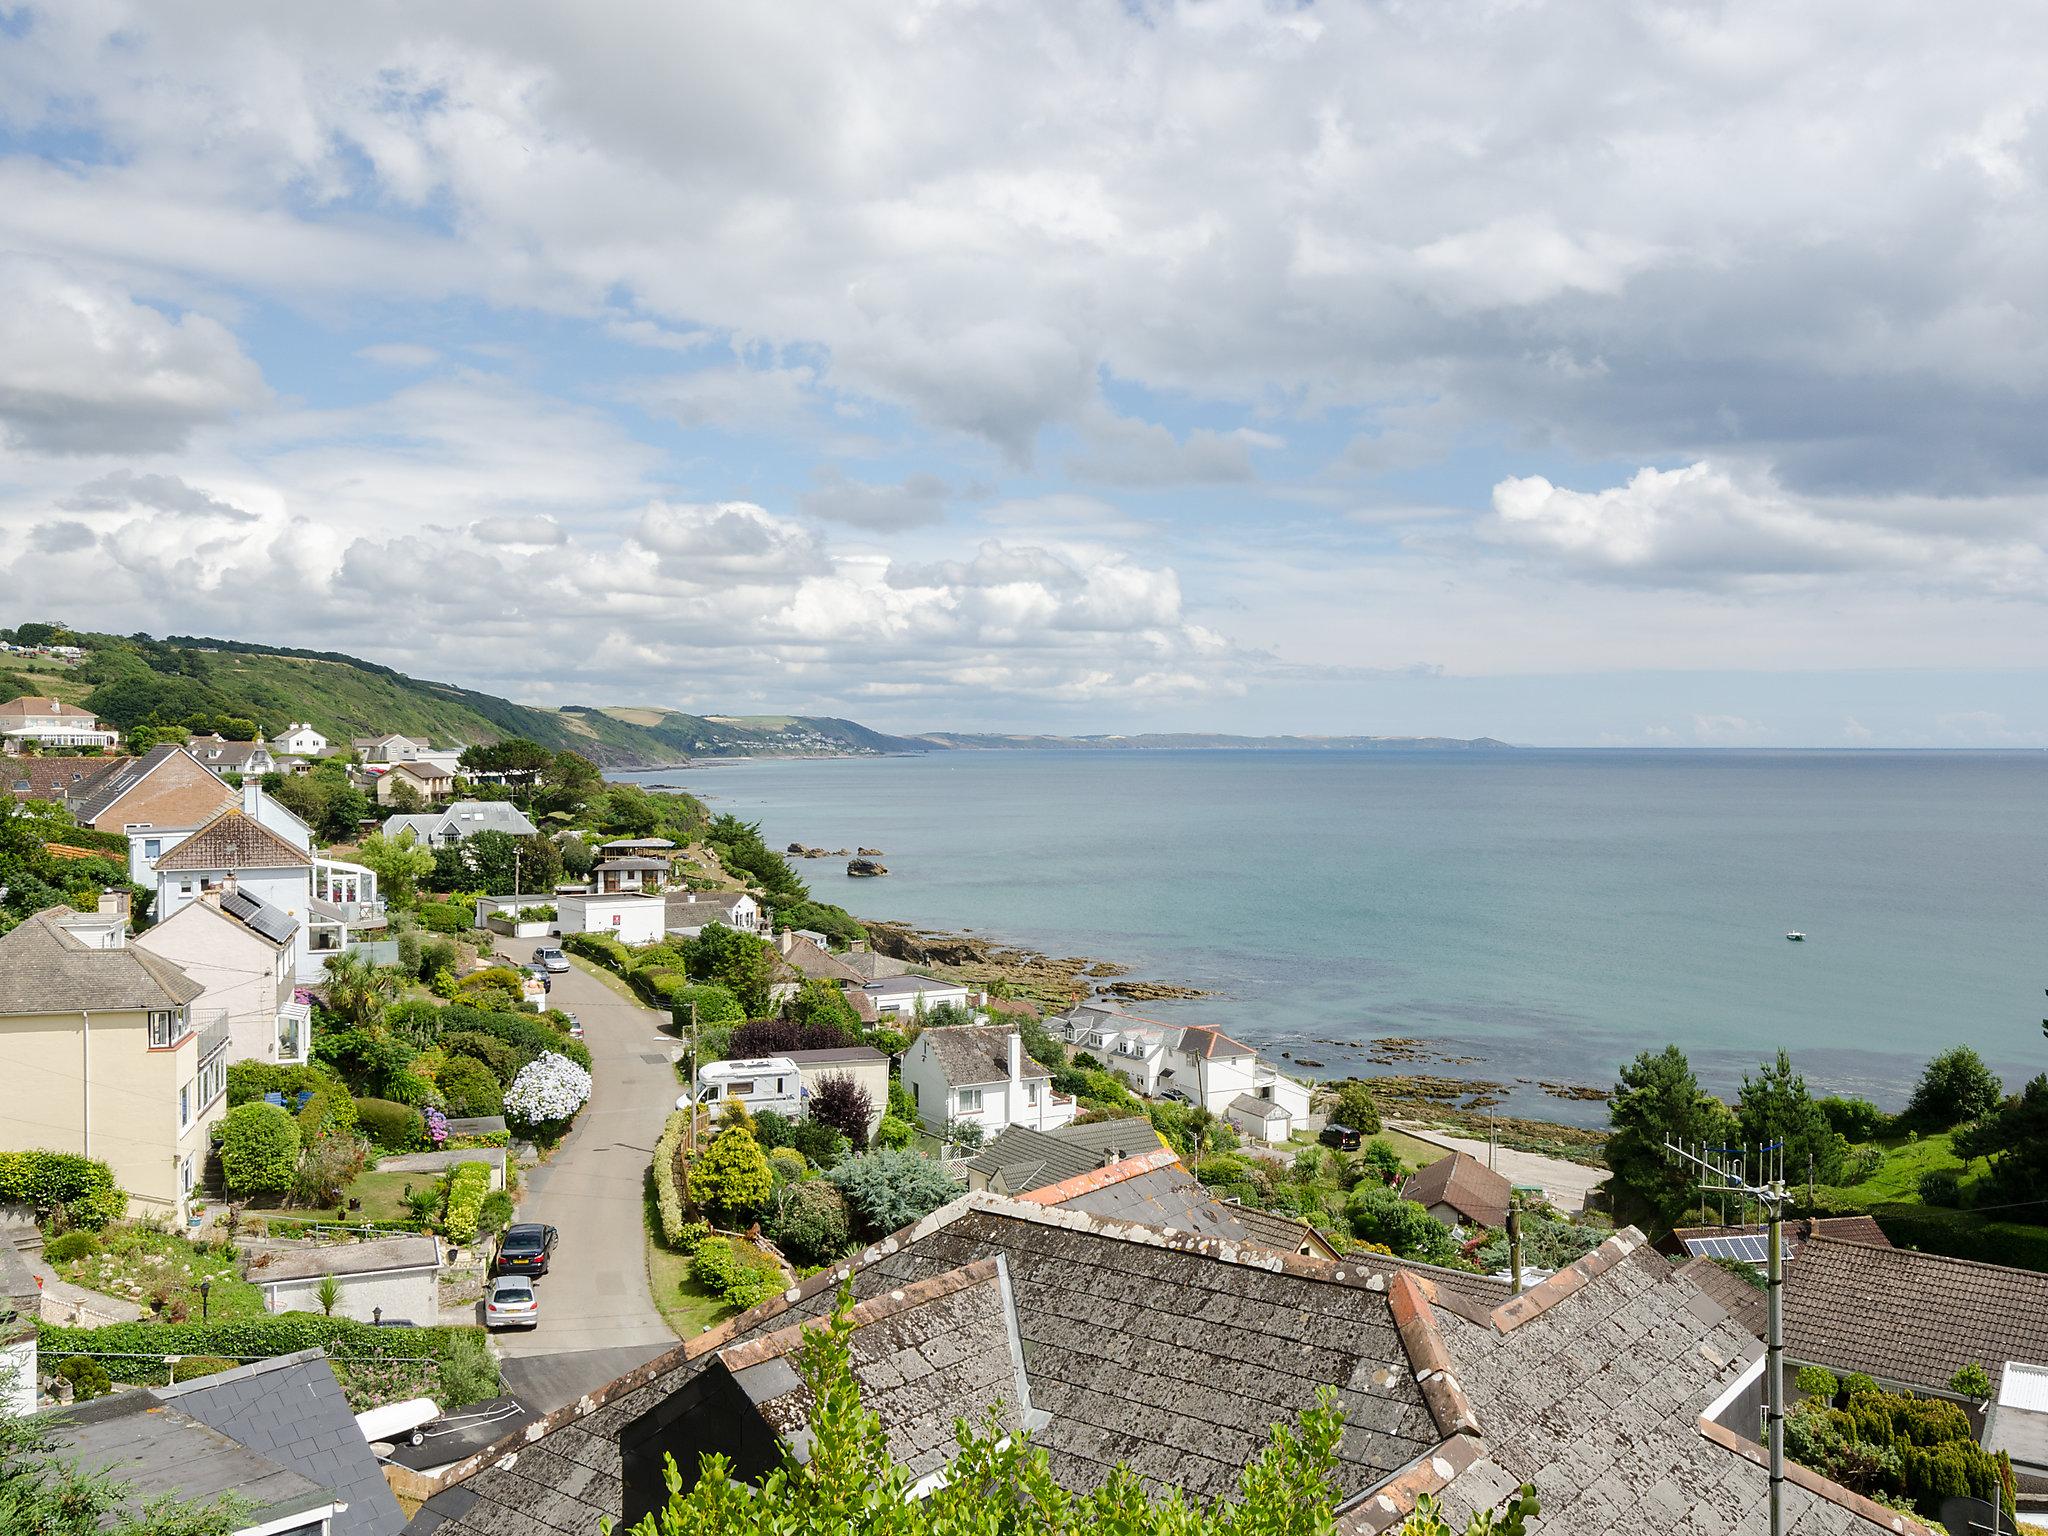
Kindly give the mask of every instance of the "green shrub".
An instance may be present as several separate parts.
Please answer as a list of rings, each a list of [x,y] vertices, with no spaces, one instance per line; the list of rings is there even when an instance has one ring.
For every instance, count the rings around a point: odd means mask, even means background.
[[[171,1366],[171,1382],[178,1383],[216,1374],[237,1368],[238,1362],[215,1356],[198,1355],[182,1357]]]
[[[76,1401],[84,1401],[107,1395],[112,1389],[112,1380],[106,1368],[96,1359],[81,1355],[74,1355],[62,1361],[56,1369],[56,1375],[71,1383]]]
[[[219,1158],[229,1195],[282,1192],[290,1187],[302,1144],[299,1126],[284,1108],[256,1101],[233,1108],[225,1117]]]
[[[487,1193],[480,1207],[477,1226],[480,1234],[493,1235],[509,1225],[515,1212],[514,1202],[509,1194],[502,1190],[493,1190]]]
[[[1921,1199],[1928,1205],[1958,1209],[1964,1201],[1959,1170],[1948,1168],[1935,1168],[1922,1173],[1917,1182],[1917,1189]]]
[[[468,1245],[476,1240],[483,1202],[489,1191],[491,1168],[487,1163],[472,1161],[459,1164],[451,1171],[444,1224],[447,1237],[453,1243]]]
[[[737,998],[729,989],[713,984],[690,984],[678,989],[671,989],[664,1001],[671,1009],[677,1025],[688,1025],[691,1021],[691,1004],[696,1006],[695,1022],[700,1029],[722,1025],[735,1025],[745,1022],[745,1012]]]
[[[1966,1364],[1954,1373],[1948,1383],[1949,1389],[1961,1396],[1980,1402],[1988,1401],[1994,1394],[1994,1387],[1988,1372],[1982,1364],[1974,1361]]]
[[[0,1203],[32,1206],[40,1217],[60,1216],[66,1226],[97,1229],[121,1217],[126,1210],[127,1195],[118,1187],[107,1164],[75,1154],[34,1150],[0,1153]]]
[[[622,943],[606,934],[585,933],[565,936],[560,946],[568,953],[580,956],[622,973],[628,970],[634,962],[633,952]]]
[[[464,932],[473,926],[473,911],[466,915],[462,908],[446,902],[423,902],[419,909],[420,921],[430,931],[444,934]]]
[[[407,1104],[376,1098],[364,1098],[354,1102],[354,1109],[362,1132],[377,1148],[392,1152],[406,1152],[419,1149],[425,1144],[424,1120],[419,1110]]]
[[[298,1113],[297,1120],[302,1145],[310,1145],[323,1135],[356,1135],[361,1128],[358,1104],[342,1085],[328,1077]]]
[[[50,1239],[44,1244],[43,1257],[50,1264],[61,1264],[92,1255],[100,1251],[101,1245],[99,1238],[93,1233],[85,1230],[73,1230]]]
[[[1831,1404],[1839,1391],[1840,1383],[1834,1374],[1823,1366],[1809,1365],[1800,1368],[1795,1375],[1795,1384],[1799,1391],[1807,1397]]]
[[[828,1263],[845,1252],[851,1241],[851,1218],[844,1196],[833,1185],[821,1179],[813,1179],[787,1187],[764,1223],[764,1231],[798,1264],[812,1265]]]
[[[250,1060],[230,1063],[227,1070],[227,1100],[230,1108],[262,1099],[266,1093],[277,1092],[288,1100],[301,1091],[317,1092],[335,1082],[332,1073],[312,1064],[285,1065]]]
[[[715,1219],[729,1224],[750,1218],[765,1206],[773,1193],[773,1179],[767,1160],[752,1132],[743,1125],[733,1124],[721,1129],[690,1170],[690,1189],[696,1201]]]
[[[671,1246],[678,1252],[687,1255],[694,1255],[701,1243],[713,1234],[708,1222],[701,1220],[685,1221],[678,1229]]]
[[[447,1136],[439,1150],[452,1151],[510,1147],[510,1131],[491,1132],[469,1133]]]
[[[1870,1209],[1893,1244],[1956,1257],[2034,1270],[2048,1270],[2048,1227],[2019,1221],[1986,1220],[1979,1213],[1918,1204],[1889,1204]]]
[[[776,1147],[767,1153],[770,1170],[777,1189],[802,1181],[813,1173],[808,1159],[801,1153],[790,1147]]]
[[[792,1148],[819,1168],[831,1168],[847,1155],[850,1145],[845,1136],[829,1125],[809,1119],[791,1119],[772,1111],[764,1111],[754,1117],[754,1134],[759,1145],[768,1150],[783,1147]]]
[[[415,975],[422,981],[429,980],[443,970],[453,973],[459,958],[458,950],[450,939],[438,938],[421,943],[418,965]]]
[[[874,1139],[874,1146],[885,1149],[902,1149],[915,1146],[920,1135],[916,1126],[892,1114],[885,1114],[878,1125]]]
[[[781,1270],[768,1255],[743,1240],[711,1235],[698,1243],[692,1261],[693,1278],[731,1305],[743,1311],[754,1307],[784,1288],[785,1280]]]
[[[684,1197],[681,1186],[683,1153],[690,1117],[688,1111],[677,1111],[670,1114],[655,1145],[652,1161],[652,1169],[661,1234],[667,1245],[680,1251],[686,1219]]]
[[[1403,1199],[1396,1191],[1367,1178],[1354,1189],[1347,1202],[1346,1213],[1354,1234],[1363,1241],[1384,1244],[1398,1256],[1434,1263],[1443,1263],[1456,1256],[1457,1244],[1449,1228],[1435,1218],[1419,1203]]]
[[[489,1066],[468,1056],[452,1056],[445,1062],[436,1079],[447,1113],[453,1117],[480,1117],[503,1114],[503,1092],[498,1080]]]
[[[845,1159],[826,1175],[845,1197],[861,1236],[881,1236],[904,1228],[955,1197],[961,1190],[942,1164],[908,1151],[880,1150]]]
[[[527,1053],[501,1038],[476,1030],[460,1030],[447,1033],[440,1040],[441,1049],[452,1059],[460,1058],[479,1062],[489,1070],[498,1085],[507,1085],[515,1078],[519,1068],[539,1052]]]
[[[1873,1378],[1861,1372],[1850,1372],[1841,1378],[1841,1389],[1852,1402],[1857,1397],[1879,1393],[1881,1389]]]
[[[1827,1096],[1815,1101],[1832,1130],[1853,1142],[1867,1142],[1880,1139],[1890,1127],[1890,1117],[1869,1100],[1855,1097]]]

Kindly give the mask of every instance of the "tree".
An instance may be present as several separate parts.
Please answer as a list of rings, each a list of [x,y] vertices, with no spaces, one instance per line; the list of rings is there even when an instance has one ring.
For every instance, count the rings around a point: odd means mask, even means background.
[[[721,1129],[690,1171],[690,1194],[720,1225],[733,1225],[751,1219],[766,1206],[773,1193],[773,1176],[767,1160],[751,1129],[737,1123]]]
[[[384,805],[394,814],[406,815],[423,813],[427,808],[427,802],[416,787],[407,779],[393,777],[390,782],[390,789],[382,797]]]
[[[2020,1094],[2004,1101],[1996,1110],[1955,1133],[1954,1148],[1963,1157],[1987,1157],[1991,1159],[1990,1187],[2001,1200],[2012,1202],[2048,1199],[2048,1075],[2039,1075],[2027,1083]]]
[[[754,1019],[733,1030],[729,1047],[737,1056],[750,1057],[780,1054],[795,1050],[843,1048],[858,1043],[858,1035],[830,1023],[821,1023],[807,1027],[789,1018]]]
[[[356,860],[376,873],[382,898],[391,905],[405,907],[414,905],[419,881],[434,871],[435,864],[433,852],[419,843],[408,829],[392,838],[380,831],[369,834],[359,845]]]
[[[1972,1361],[1959,1368],[1951,1377],[1948,1384],[1950,1390],[1960,1396],[1983,1402],[1988,1401],[1994,1394],[1994,1387],[1989,1374],[1981,1363]]]
[[[1403,1198],[1395,1191],[1370,1179],[1361,1181],[1347,1201],[1345,1212],[1355,1234],[1363,1241],[1382,1244],[1398,1256],[1434,1263],[1443,1263],[1457,1256],[1458,1245],[1452,1231],[1420,1204]]]
[[[796,995],[784,1004],[784,1017],[806,1027],[826,1025],[835,1027],[851,1041],[857,1038],[863,1023],[840,987],[823,979],[806,979]]]
[[[835,1186],[822,1179],[813,1178],[789,1185],[779,1196],[775,1208],[764,1224],[766,1232],[794,1262],[807,1265],[828,1263],[845,1252],[851,1241],[851,1222],[845,1198]]]
[[[327,1009],[352,1026],[361,1027],[376,1023],[389,1003],[397,997],[401,982],[396,972],[377,965],[358,952],[341,952],[329,956],[325,963],[324,991]]]
[[[331,1317],[342,1296],[342,1285],[333,1273],[321,1277],[316,1287],[315,1296],[323,1314]]]
[[[498,743],[473,745],[464,749],[459,758],[459,766],[473,774],[496,774],[517,782],[529,782],[548,770],[554,764],[555,754],[539,744],[525,738],[509,738]]]
[[[469,1055],[450,1056],[438,1073],[436,1082],[449,1113],[459,1118],[494,1116],[504,1113],[504,1096],[499,1080],[489,1065]]]
[[[692,979],[726,987],[738,1000],[750,1019],[765,1016],[770,1010],[770,991],[774,978],[772,947],[758,937],[712,922],[686,948],[688,972]]]
[[[461,862],[468,875],[466,886],[483,894],[496,896],[518,894],[525,877],[526,839],[498,830],[486,829],[472,833],[461,842],[458,850]]]
[[[219,1157],[228,1192],[234,1196],[285,1192],[291,1185],[301,1151],[299,1126],[283,1107],[259,1101],[232,1108],[224,1118]]]
[[[1377,1133],[1383,1127],[1378,1107],[1369,1085],[1362,1079],[1350,1078],[1337,1085],[1330,1103],[1329,1118],[1334,1123],[1343,1125],[1366,1135]]]
[[[1810,1095],[1803,1076],[1794,1070],[1788,1052],[1780,1050],[1773,1061],[1762,1066],[1755,1078],[1745,1075],[1736,1108],[1741,1142],[1752,1147],[1781,1143],[1784,1167],[1790,1180],[1804,1179],[1810,1168],[1814,1180],[1833,1183],[1847,1157],[1847,1143],[1832,1127],[1825,1112]]]
[[[845,1196],[863,1236],[880,1236],[900,1230],[955,1197],[961,1190],[951,1174],[939,1163],[910,1151],[873,1151],[844,1160],[826,1175]]]
[[[855,1151],[866,1149],[874,1106],[871,1094],[849,1074],[834,1073],[823,1076],[812,1091],[809,1108],[810,1117],[844,1134]]]
[[[1610,1134],[1604,1150],[1617,1196],[1651,1213],[1667,1224],[1682,1214],[1692,1201],[1696,1186],[1692,1174],[1678,1166],[1666,1149],[1666,1141],[1725,1143],[1733,1133],[1733,1121],[1726,1107],[1702,1089],[1683,1052],[1673,1044],[1658,1052],[1643,1051],[1621,1073],[1610,1100]]]
[[[1973,1048],[1959,1045],[1934,1057],[1925,1067],[1900,1123],[1923,1134],[1941,1131],[1986,1116],[1997,1108],[2003,1097],[2003,1084]]]
[[[373,803],[364,792],[350,784],[342,783],[329,794],[317,824],[329,841],[353,843],[360,832],[361,823],[373,813]],[[294,779],[312,779],[312,774],[290,776]]]

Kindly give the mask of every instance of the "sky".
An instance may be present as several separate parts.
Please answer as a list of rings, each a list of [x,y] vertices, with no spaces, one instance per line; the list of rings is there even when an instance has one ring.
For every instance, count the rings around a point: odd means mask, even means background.
[[[535,702],[844,715],[886,729],[1454,734],[1558,745],[2048,746],[2048,73],[2048,7],[1851,3],[1110,4],[935,0],[732,7],[654,0],[19,5],[0,0],[0,618],[316,646]]]

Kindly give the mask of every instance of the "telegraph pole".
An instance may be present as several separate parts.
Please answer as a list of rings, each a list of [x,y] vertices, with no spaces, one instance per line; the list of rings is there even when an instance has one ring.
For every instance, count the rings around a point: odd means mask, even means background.
[[[1788,1197],[1784,1176],[1784,1145],[1781,1140],[1754,1148],[1759,1178],[1753,1181],[1748,1176],[1750,1152],[1744,1148],[1712,1147],[1666,1140],[1665,1151],[1683,1166],[1695,1167],[1702,1175],[1702,1191],[1732,1192],[1763,1206],[1768,1222],[1767,1277],[1766,1429],[1769,1473],[1769,1511],[1771,1536],[1784,1536],[1783,1491],[1785,1480],[1784,1444],[1783,1315],[1783,1216]]]
[[[696,1151],[696,1127],[699,1110],[696,1069],[697,1003],[693,1000],[689,1003],[690,1017],[689,1033],[686,1045],[686,1055],[689,1065],[689,1093],[690,1103],[688,1129],[688,1141],[689,1155],[694,1158]]]

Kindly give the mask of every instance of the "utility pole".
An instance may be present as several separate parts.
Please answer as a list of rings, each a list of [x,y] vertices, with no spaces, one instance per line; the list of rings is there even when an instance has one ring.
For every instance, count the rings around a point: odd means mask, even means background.
[[[1769,1475],[1770,1536],[1784,1536],[1783,1493],[1785,1478],[1784,1443],[1783,1217],[1788,1198],[1784,1175],[1784,1143],[1780,1141],[1760,1145],[1754,1149],[1759,1178],[1749,1179],[1750,1150],[1680,1143],[1666,1139],[1665,1151],[1683,1166],[1695,1168],[1703,1175],[1702,1188],[1735,1193],[1746,1201],[1754,1198],[1764,1209],[1768,1223],[1767,1269],[1766,1428]]]
[[[693,1159],[696,1153],[696,1128],[699,1111],[696,1068],[697,1004],[693,999],[689,1004],[690,1022],[686,1048],[686,1058],[689,1064],[689,1090],[690,1106],[687,1138],[689,1154]]]
[[[1518,1296],[1523,1292],[1522,1267],[1522,1257],[1521,1214],[1519,1198],[1511,1194],[1511,1201],[1507,1215],[1507,1225],[1511,1279],[1511,1294]]]

